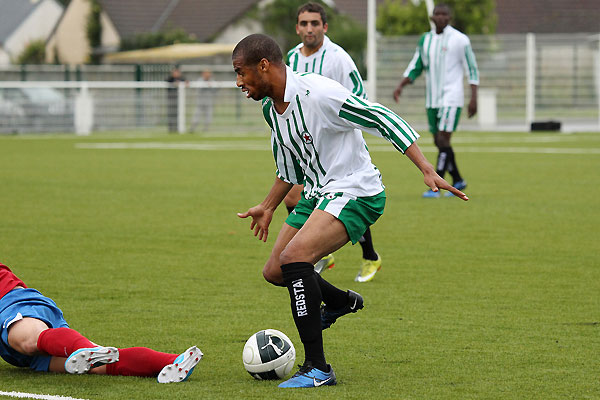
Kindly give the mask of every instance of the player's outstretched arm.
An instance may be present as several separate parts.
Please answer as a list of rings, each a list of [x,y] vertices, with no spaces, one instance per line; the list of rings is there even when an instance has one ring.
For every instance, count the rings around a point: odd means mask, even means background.
[[[478,105],[477,107],[478,86],[476,85],[470,84],[471,90],[471,99],[468,106],[468,118],[472,118],[477,112]]]
[[[400,97],[404,87],[412,82],[409,77],[405,77],[399,84],[393,93],[393,97],[396,103],[398,103]]]
[[[269,193],[263,202],[251,208],[244,213],[237,213],[238,217],[243,218],[252,217],[250,229],[254,231],[254,236],[258,236],[259,240],[266,242],[268,235],[268,228],[271,222],[273,214],[278,205],[280,204],[293,185],[278,178],[277,177]]]
[[[425,157],[416,143],[412,143],[406,150],[404,154],[420,169],[424,176],[424,181],[426,185],[430,187],[432,191],[436,192],[440,189],[448,190],[458,197],[467,202],[468,197],[462,192],[452,186],[437,174],[434,168]]]

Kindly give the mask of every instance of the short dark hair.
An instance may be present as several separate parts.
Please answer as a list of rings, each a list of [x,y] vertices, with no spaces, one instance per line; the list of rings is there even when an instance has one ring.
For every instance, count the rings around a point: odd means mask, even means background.
[[[238,57],[242,57],[245,65],[255,65],[259,63],[261,59],[266,58],[270,63],[277,64],[283,64],[283,58],[281,50],[277,43],[273,39],[266,35],[262,34],[251,34],[240,41],[235,47],[232,53],[232,59]]]
[[[449,15],[452,15],[452,8],[447,4],[444,3],[440,3],[435,5],[434,10],[438,8],[445,8],[448,12]]]
[[[324,8],[320,4],[311,2],[309,2],[299,7],[297,14],[297,21],[301,13],[308,12],[312,12],[319,13],[321,17],[324,26],[327,22],[327,16]]]

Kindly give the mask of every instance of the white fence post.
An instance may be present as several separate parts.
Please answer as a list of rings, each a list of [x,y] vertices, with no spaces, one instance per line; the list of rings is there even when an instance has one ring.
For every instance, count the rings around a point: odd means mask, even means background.
[[[535,33],[527,33],[526,40],[526,118],[527,130],[529,130],[535,118],[535,86],[536,76],[535,71],[536,65],[536,54]]]
[[[178,97],[177,112],[178,110],[177,117],[177,121],[178,133],[181,134],[185,133],[186,128],[186,95],[185,91],[186,87],[186,82],[179,82],[178,87]]]
[[[74,123],[75,133],[78,135],[90,135],[93,125],[94,110],[93,101],[89,93],[87,82],[83,82],[80,87],[79,93],[76,96],[74,103]]]
[[[367,60],[368,78],[366,83],[367,89],[367,93],[369,100],[376,101],[377,97],[376,89],[377,85],[376,84],[377,80],[376,75],[377,64],[376,57],[376,4],[376,0],[368,0],[367,9],[368,7],[367,35],[368,33],[367,42]]]
[[[478,120],[480,127],[485,128],[492,128],[496,127],[497,123],[497,89],[478,89]]]

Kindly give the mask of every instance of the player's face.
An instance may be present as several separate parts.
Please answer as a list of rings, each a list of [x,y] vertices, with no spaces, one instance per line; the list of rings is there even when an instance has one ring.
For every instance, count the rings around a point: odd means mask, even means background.
[[[433,13],[434,14],[430,17],[436,26],[436,30],[439,34],[449,23],[451,18],[450,11],[447,7],[440,6],[442,7],[435,7]]]
[[[303,12],[298,17],[296,28],[296,32],[300,37],[304,45],[305,46],[311,49],[318,49],[323,43],[325,33],[327,32],[328,27],[327,23],[323,24],[320,13],[316,12]]]
[[[236,86],[240,88],[245,93],[247,98],[251,98],[257,101],[261,100],[268,95],[267,91],[268,85],[262,72],[260,66],[264,59],[258,65],[246,65],[243,57],[237,57],[233,59],[233,68],[237,75],[236,82]]]

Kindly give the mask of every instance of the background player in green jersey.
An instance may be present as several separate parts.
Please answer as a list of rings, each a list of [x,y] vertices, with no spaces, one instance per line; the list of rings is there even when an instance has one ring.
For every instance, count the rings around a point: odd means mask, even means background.
[[[443,180],[426,159],[415,142],[419,136],[404,120],[381,104],[371,103],[354,95],[339,83],[316,74],[297,74],[283,63],[281,51],[274,40],[265,35],[255,34],[245,38],[236,45],[232,55],[232,64],[237,75],[236,84],[249,98],[263,102],[263,114],[271,129],[271,143],[277,170],[275,181],[263,202],[237,215],[241,218],[252,218],[250,228],[260,240],[266,241],[274,212],[294,184],[304,183],[305,188],[299,204],[283,225],[273,246],[272,252],[263,269],[263,276],[268,282],[288,289],[292,314],[305,350],[305,361],[299,371],[279,386],[285,388],[336,385],[336,377],[324,354],[322,330],[330,327],[338,318],[363,308],[363,299],[357,292],[341,290],[323,279],[314,269],[314,264],[325,255],[335,251],[350,241],[354,244],[371,224],[384,212],[385,194],[380,172],[372,163],[361,130],[386,139],[413,162],[423,174],[425,184],[434,191],[441,189],[449,190],[463,200],[468,200],[466,195]]]
[[[325,10],[320,4],[310,2],[298,7],[296,31],[302,42],[296,46],[287,53],[287,64],[296,72],[313,72],[337,81],[357,96],[365,99],[367,98],[362,78],[354,62],[348,53],[340,46],[332,42],[326,35],[328,29],[327,16]],[[362,250],[362,265],[355,279],[358,282],[367,282],[373,279],[376,273],[381,267],[381,258],[374,249],[370,227],[359,240]],[[283,200],[290,214],[300,200],[303,185],[295,185]],[[334,256],[330,254],[315,264],[315,270],[320,273],[327,268],[332,268],[334,264]]]
[[[458,169],[454,152],[450,142],[452,132],[456,129],[464,103],[463,86],[464,71],[468,72],[468,79],[471,89],[471,97],[468,107],[468,118],[474,116],[477,111],[477,88],[479,84],[479,74],[474,54],[467,36],[450,26],[451,12],[449,6],[442,4],[437,4],[434,9],[431,17],[436,29],[426,33],[421,37],[414,56],[406,70],[403,79],[393,93],[394,98],[397,103],[404,87],[415,80],[424,70],[426,74],[426,110],[430,130],[434,137],[435,144],[439,151],[436,166],[437,173],[443,178],[447,170],[451,175],[453,179],[453,186],[461,190],[465,188],[467,184],[460,174]],[[436,198],[441,194],[430,190],[423,193],[423,197]],[[445,196],[453,196],[450,191]]]

